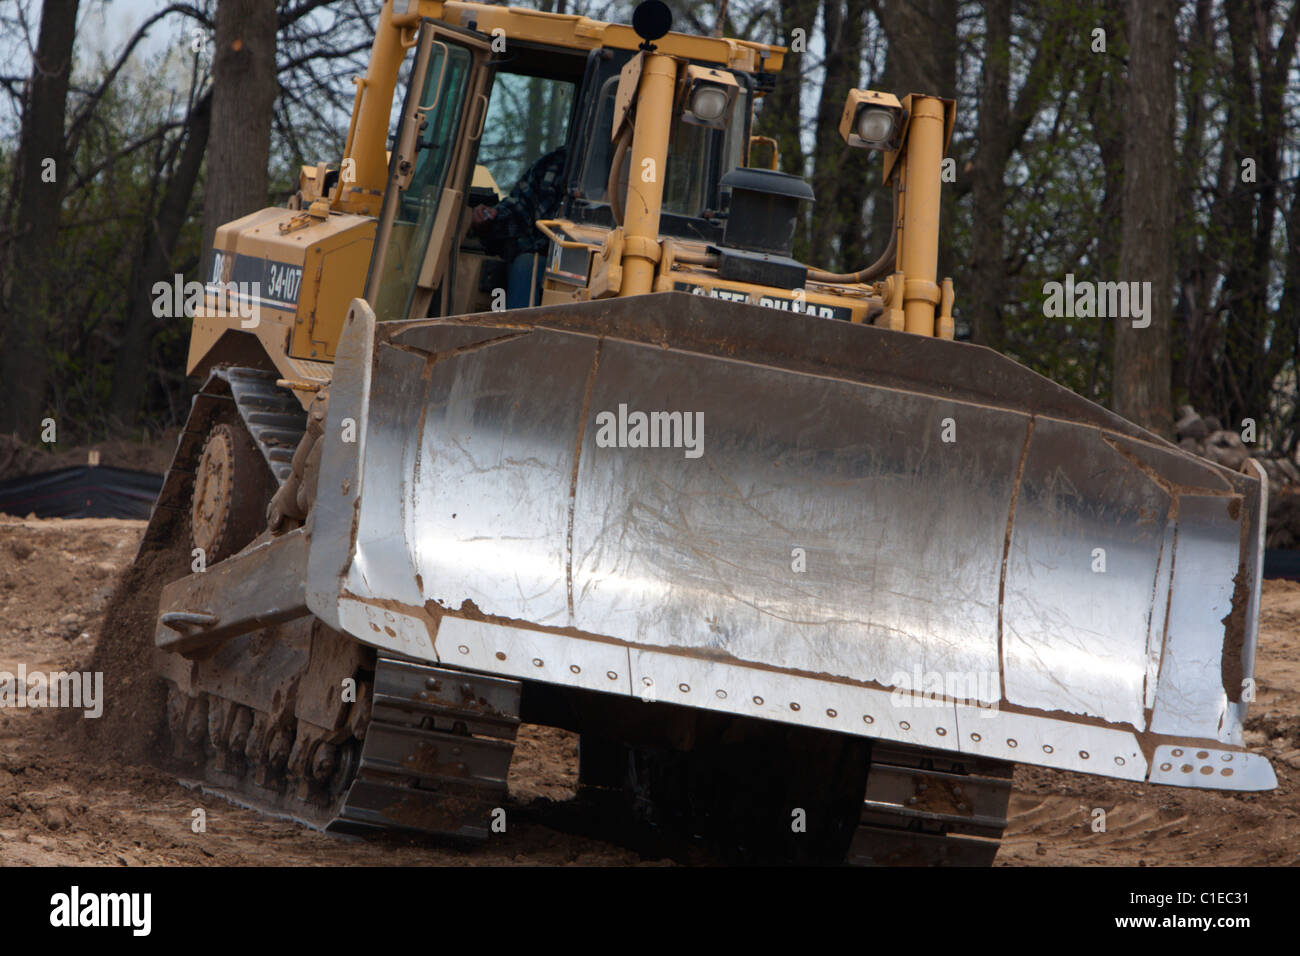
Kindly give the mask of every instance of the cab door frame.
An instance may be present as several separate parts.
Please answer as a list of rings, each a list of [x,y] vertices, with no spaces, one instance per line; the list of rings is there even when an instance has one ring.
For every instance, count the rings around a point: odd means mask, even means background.
[[[474,32],[459,29],[425,18],[416,41],[416,54],[389,164],[388,179],[363,296],[382,320],[426,317],[434,292],[446,277],[451,243],[459,233],[468,183],[487,111],[486,87],[489,81],[490,40]],[[401,291],[388,286],[395,281],[389,270],[394,230],[403,197],[419,164],[420,137],[429,115],[436,117],[448,90],[446,80],[453,46],[470,54],[451,150],[440,181],[436,185],[440,192],[429,233],[419,254],[419,269],[400,272],[408,291],[404,310],[380,309],[380,298]],[[439,73],[430,103],[421,102],[427,92],[430,64],[439,48]]]

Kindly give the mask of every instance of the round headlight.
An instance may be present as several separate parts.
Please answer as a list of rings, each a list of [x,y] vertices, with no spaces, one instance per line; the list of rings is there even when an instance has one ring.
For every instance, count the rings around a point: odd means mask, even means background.
[[[893,113],[889,110],[874,108],[865,108],[859,112],[857,120],[857,134],[864,142],[872,144],[882,144],[888,141],[892,134],[895,122]]]
[[[706,122],[714,122],[722,117],[728,104],[728,95],[721,87],[710,85],[701,85],[693,93],[690,104],[690,110],[699,119]]]

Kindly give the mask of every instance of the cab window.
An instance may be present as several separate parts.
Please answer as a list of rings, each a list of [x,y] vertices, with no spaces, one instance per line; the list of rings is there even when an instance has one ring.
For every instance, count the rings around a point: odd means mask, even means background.
[[[675,118],[671,127],[664,183],[661,230],[666,235],[717,241],[721,238],[721,220],[716,214],[725,210],[729,198],[718,182],[726,173],[742,164],[749,130],[749,84],[744,74],[735,74],[742,86],[726,131],[703,128]],[[619,72],[631,53],[599,61],[593,69],[595,83],[583,106],[584,122],[580,131],[581,153],[570,183],[571,194],[567,213],[578,220],[605,225],[610,224],[607,190],[613,147],[610,137]],[[620,173],[620,189],[626,189],[630,160],[628,156]]]
[[[498,72],[491,87],[488,111],[476,162],[487,171],[502,196],[506,195],[536,160],[565,143],[577,85],[567,80]]]

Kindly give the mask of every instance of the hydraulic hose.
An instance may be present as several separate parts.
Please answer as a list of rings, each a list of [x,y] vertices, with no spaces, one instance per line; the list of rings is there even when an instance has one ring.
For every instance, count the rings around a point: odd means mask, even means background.
[[[849,283],[865,283],[874,281],[895,270],[898,233],[896,226],[899,204],[899,190],[896,178],[893,190],[893,215],[891,219],[890,239],[885,250],[877,260],[859,271],[851,273],[837,274],[809,268],[808,279],[813,281],[838,284]]]
[[[624,218],[624,212],[622,198],[618,189],[620,175],[623,163],[631,143],[633,128],[632,123],[627,123],[617,138],[611,163],[609,177],[607,183],[607,196],[616,227],[622,227]]]

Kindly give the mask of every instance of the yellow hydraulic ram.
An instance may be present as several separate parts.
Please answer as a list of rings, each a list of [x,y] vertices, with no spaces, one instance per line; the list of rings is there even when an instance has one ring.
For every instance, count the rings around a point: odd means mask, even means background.
[[[935,334],[936,307],[940,305],[942,296],[937,280],[941,181],[941,171],[945,135],[945,114],[943,102],[937,98],[913,96],[911,102],[904,167],[903,222],[900,246],[900,267],[904,275],[904,327],[907,332],[930,336]]]

